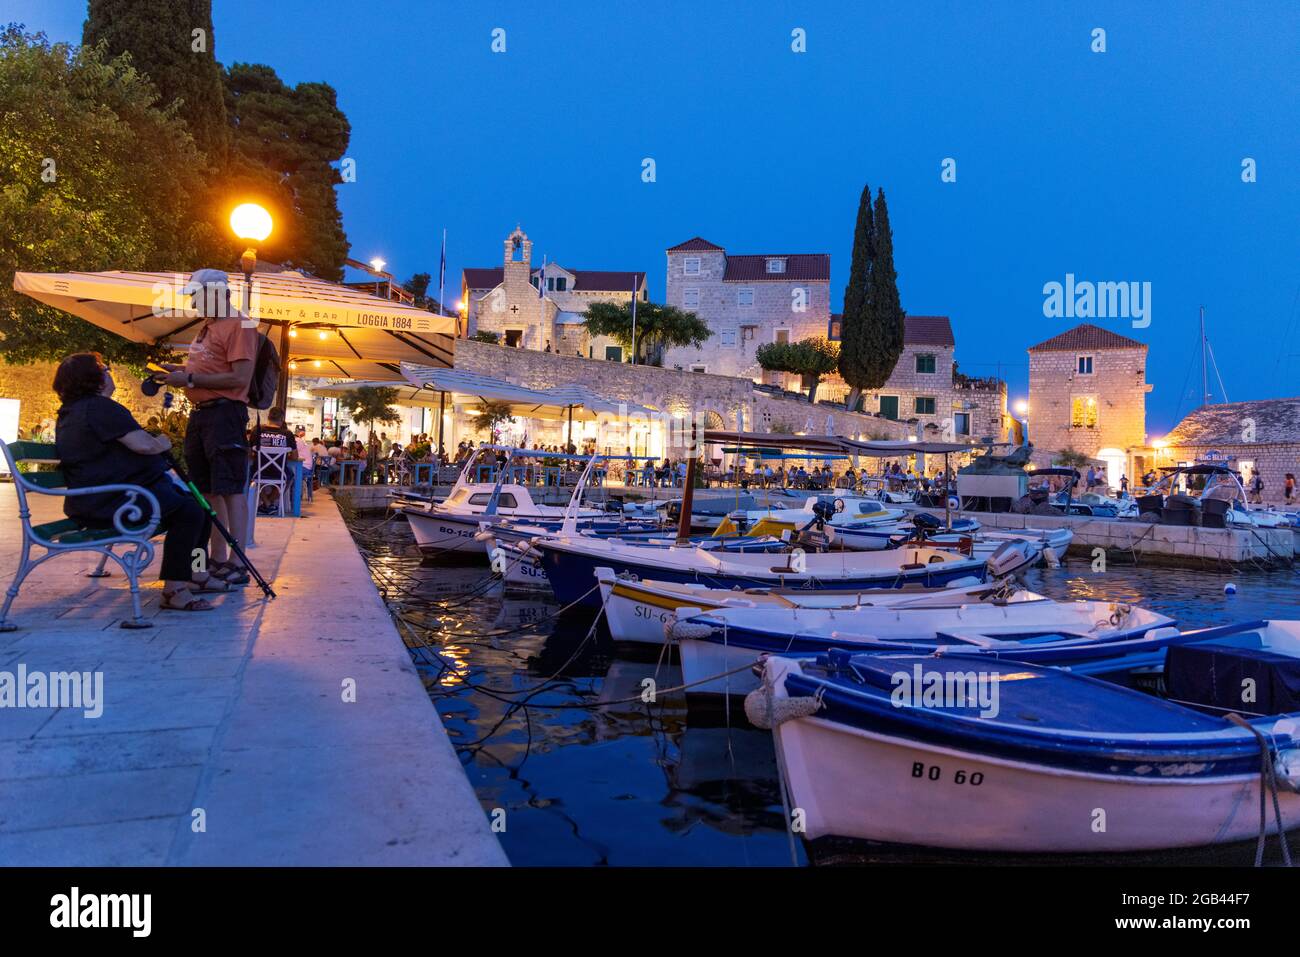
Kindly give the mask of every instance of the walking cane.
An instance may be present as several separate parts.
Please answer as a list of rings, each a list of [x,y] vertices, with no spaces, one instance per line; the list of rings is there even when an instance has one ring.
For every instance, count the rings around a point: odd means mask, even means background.
[[[177,463],[172,455],[164,454],[163,458],[185,484],[196,500],[208,515],[212,523],[226,541],[234,554],[248,569],[251,575],[267,598],[274,599],[276,594],[268,583],[249,560],[230,532],[219,520],[214,509],[194,484],[183,468]]]

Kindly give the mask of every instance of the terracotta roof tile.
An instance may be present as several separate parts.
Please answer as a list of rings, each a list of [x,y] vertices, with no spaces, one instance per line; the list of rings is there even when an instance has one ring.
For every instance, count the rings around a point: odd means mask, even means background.
[[[495,267],[491,268],[464,268],[463,273],[464,283],[468,289],[473,290],[494,288],[502,282],[504,272],[503,267]]]
[[[631,292],[634,286],[639,289],[645,279],[645,273],[638,271],[614,271],[570,270],[575,279],[571,291],[620,291]]]
[[[724,282],[787,281],[799,281],[828,282],[830,277],[830,254],[795,254],[791,255],[765,254],[761,255],[729,255],[726,259],[726,267],[723,278]],[[771,259],[785,259],[785,271],[778,273],[767,273],[767,262]]]
[[[945,316],[915,316],[907,315],[905,319],[905,330],[904,339],[905,345],[925,345],[947,347],[955,347],[955,341],[949,318]]]
[[[1036,345],[1030,347],[1028,351],[1073,351],[1083,349],[1119,349],[1146,348],[1145,344],[1094,325],[1084,323]]]
[[[681,251],[723,251],[723,247],[719,246],[700,237],[696,236],[684,242],[672,247],[667,248],[666,252]]]

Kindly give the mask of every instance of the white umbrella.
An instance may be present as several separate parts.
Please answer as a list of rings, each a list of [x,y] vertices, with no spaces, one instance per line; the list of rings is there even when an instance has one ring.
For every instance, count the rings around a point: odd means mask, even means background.
[[[291,271],[254,273],[251,291],[251,318],[280,327],[279,345],[283,359],[311,362],[311,367],[295,370],[314,374],[401,380],[399,363],[405,360],[447,366],[453,364],[457,317],[437,315],[404,303],[382,299],[363,291]],[[190,307],[190,298],[183,293],[189,273],[106,272],[15,273],[13,289],[132,341],[187,347],[203,321]],[[228,274],[233,303],[242,305],[244,280],[240,272]]]

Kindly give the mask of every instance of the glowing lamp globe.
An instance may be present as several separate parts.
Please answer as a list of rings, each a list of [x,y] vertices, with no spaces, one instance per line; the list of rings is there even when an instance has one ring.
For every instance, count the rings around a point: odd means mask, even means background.
[[[262,242],[272,233],[272,218],[268,211],[256,203],[246,203],[238,206],[232,211],[230,218],[231,229],[238,238],[251,242]]]

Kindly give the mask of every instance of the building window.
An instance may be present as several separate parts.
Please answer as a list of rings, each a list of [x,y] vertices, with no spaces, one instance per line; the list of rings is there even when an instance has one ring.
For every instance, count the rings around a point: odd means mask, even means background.
[[[958,435],[967,436],[971,435],[970,420],[970,413],[966,412],[956,412],[954,415],[954,434]]]
[[[915,357],[915,372],[921,374],[934,374],[936,370],[936,356],[932,354],[917,354]]]
[[[682,302],[684,308],[698,308],[700,303],[700,291],[698,287],[684,288]]]
[[[787,328],[779,328],[774,331],[774,342],[781,344],[788,344],[790,341],[790,330]]]
[[[720,344],[723,346],[734,346],[736,343],[736,333],[733,331],[725,331],[720,333]]]
[[[881,416],[893,420],[897,420],[899,416],[899,397],[896,395],[881,395],[879,398],[879,409]]]
[[[934,397],[928,397],[918,396],[914,398],[914,413],[922,415],[934,415],[936,408],[936,401]]]
[[[841,338],[841,320],[833,318],[829,320],[828,331],[828,339],[831,341],[839,341]]]
[[[782,258],[768,258],[766,261],[766,272],[769,274],[783,274],[786,270],[786,260]]]
[[[567,277],[557,277],[555,280],[555,285],[554,287],[556,291],[566,291],[567,287]]]
[[[740,288],[737,292],[737,298],[738,306],[743,307],[752,307],[754,303],[754,292],[753,288]]]
[[[1097,428],[1097,402],[1095,396],[1073,396],[1071,406],[1071,427],[1076,428]]]
[[[605,348],[605,358],[607,361],[622,362],[622,346],[607,345]]]
[[[701,257],[685,257],[683,261],[683,271],[684,275],[693,276],[697,276],[701,274]]]
[[[740,327],[740,334],[742,341],[751,341],[755,339],[757,327],[752,325],[744,325]]]
[[[1088,355],[1084,356],[1078,356],[1077,361],[1077,372],[1081,375],[1089,375],[1093,374],[1093,356]]]

